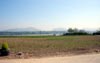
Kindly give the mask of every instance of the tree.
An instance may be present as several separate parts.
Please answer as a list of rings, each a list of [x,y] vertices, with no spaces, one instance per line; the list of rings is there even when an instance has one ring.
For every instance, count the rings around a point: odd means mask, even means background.
[[[89,35],[89,33],[84,30],[78,30],[77,28],[71,29],[73,28],[69,28],[68,31],[68,33],[63,34],[64,36],[69,35]]]
[[[95,32],[94,31],[93,35],[100,35],[100,28]]]
[[[74,33],[78,32],[78,29],[77,28],[71,29],[73,28],[69,28],[68,31],[70,33]]]
[[[75,33],[79,32],[80,31],[76,28],[74,28],[73,31]]]
[[[70,33],[74,32],[75,31],[71,28],[69,28],[68,31]]]
[[[87,32],[84,30],[79,30],[79,32],[83,33]]]

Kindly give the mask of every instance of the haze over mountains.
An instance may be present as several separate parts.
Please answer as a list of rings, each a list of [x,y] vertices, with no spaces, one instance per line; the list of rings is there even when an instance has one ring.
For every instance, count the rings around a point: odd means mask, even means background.
[[[39,29],[32,27],[29,27],[25,28],[17,28],[4,30],[1,31],[13,32],[26,32],[39,31],[44,31],[46,30]],[[55,28],[52,30],[49,31],[67,31],[67,29],[63,28]],[[48,31],[48,30],[47,29],[47,31]]]
[[[40,31],[40,30],[33,27],[29,27],[27,28],[20,28],[10,29],[4,30],[2,31],[14,32],[20,32],[29,31],[27,32],[36,31]]]
[[[2,31],[13,32],[31,32],[34,31],[32,32],[40,31],[44,31],[46,30],[39,29],[32,27],[29,27],[25,28],[16,28],[4,30],[0,30]],[[67,31],[68,27],[67,29],[65,28],[55,28],[49,31]],[[82,29],[90,32],[96,31],[98,29],[90,28],[84,28],[86,29]],[[47,29],[47,31],[48,31],[48,30]]]
[[[29,27],[27,28],[21,28],[9,29],[1,31],[0,32],[0,36],[27,36],[40,35],[55,35],[53,34],[59,35],[63,35],[61,34],[66,33],[67,30],[66,30],[62,28],[57,28],[50,31],[41,30],[33,27]]]
[[[27,28],[21,28],[9,29],[0,31],[0,36],[30,36],[37,35],[35,36],[40,35],[56,35],[54,34],[58,35],[62,35],[67,32],[69,32],[67,30],[69,29],[67,28],[68,29],[64,28],[55,28],[51,30],[48,30],[46,31],[42,29],[38,29],[33,27],[29,27]],[[92,33],[97,30],[95,29],[82,29],[90,33]],[[80,29],[79,28],[79,30],[80,30]]]

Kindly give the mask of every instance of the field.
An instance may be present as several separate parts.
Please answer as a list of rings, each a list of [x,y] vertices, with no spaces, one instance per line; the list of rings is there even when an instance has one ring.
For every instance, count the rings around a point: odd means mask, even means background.
[[[0,47],[3,42],[8,42],[11,54],[10,56],[6,57],[7,58],[20,58],[17,55],[18,52],[23,52],[23,56],[24,58],[37,57],[43,57],[50,56],[63,55],[78,54],[92,53],[95,52],[93,53],[98,52],[99,54],[100,50],[99,52],[100,48],[100,36],[0,36]]]

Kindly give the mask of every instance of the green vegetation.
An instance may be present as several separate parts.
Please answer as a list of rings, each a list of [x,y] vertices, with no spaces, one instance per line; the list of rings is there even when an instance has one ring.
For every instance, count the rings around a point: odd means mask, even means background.
[[[0,52],[0,56],[5,56],[9,55],[9,50],[8,43],[6,41],[4,44],[3,42]]]
[[[7,37],[1,37],[0,40],[0,44],[2,44],[2,42],[7,41],[9,45],[11,53],[12,52],[16,52],[14,53],[19,52],[29,53],[29,55],[36,56],[42,56],[46,55],[44,56],[51,55],[64,54],[73,53],[77,53],[75,54],[80,53],[85,53],[92,52],[97,49],[100,50],[100,36],[16,36],[12,37],[14,36],[11,36]]]
[[[68,35],[66,36],[71,35],[93,35],[89,33],[84,30],[80,30],[76,28],[72,29],[73,28],[69,28],[68,30],[69,31],[63,34],[64,36]]]
[[[0,36],[0,38],[46,38],[53,37],[55,36]]]
[[[0,49],[5,50],[9,50],[8,45],[8,43],[6,42],[2,44],[2,48]]]

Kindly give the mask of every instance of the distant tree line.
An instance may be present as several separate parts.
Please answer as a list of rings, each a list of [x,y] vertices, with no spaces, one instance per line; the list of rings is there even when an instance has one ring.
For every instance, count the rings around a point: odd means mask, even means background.
[[[97,32],[90,33],[84,30],[80,30],[76,28],[72,29],[74,28],[69,28],[66,33],[63,34],[64,36],[69,35],[100,35],[100,30],[96,31]]]
[[[11,36],[22,35],[20,36],[27,35],[25,36],[29,35],[40,34],[40,35],[43,34],[50,34],[56,36],[57,34],[60,35],[65,35],[63,36],[70,35],[100,35],[100,29],[99,29],[96,31],[91,33],[85,30],[74,28],[69,28],[68,30],[64,31],[33,31],[29,32],[25,31],[21,32],[12,32],[4,31],[0,32],[0,36]]]
[[[100,35],[100,29],[98,30],[97,31],[92,34],[94,35]]]

